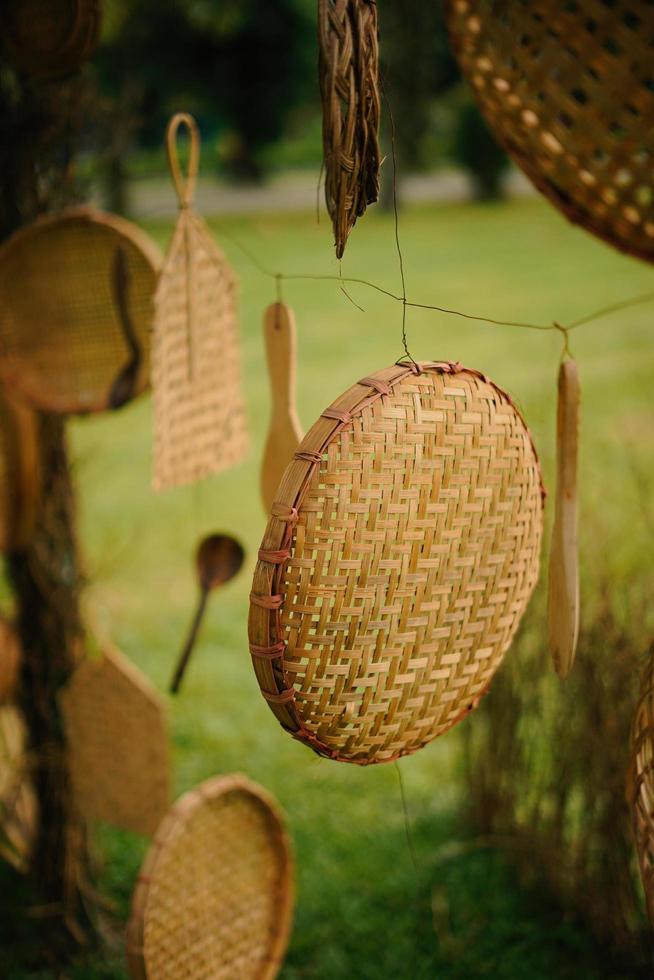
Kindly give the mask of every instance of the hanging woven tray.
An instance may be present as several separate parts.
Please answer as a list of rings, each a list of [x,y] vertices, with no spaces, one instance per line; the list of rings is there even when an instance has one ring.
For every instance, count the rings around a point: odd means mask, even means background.
[[[654,657],[652,657],[643,673],[638,704],[635,712],[632,729],[631,759],[628,784],[628,796],[631,807],[634,831],[648,915],[652,928],[654,928]]]
[[[290,848],[282,818],[273,799],[259,787],[239,775],[210,779],[182,797],[166,816],[145,859],[133,897],[131,914],[126,933],[128,964],[132,980],[267,980],[277,976],[288,942],[293,908],[293,869]]]
[[[29,544],[36,519],[41,490],[38,444],[38,420],[33,410],[0,387],[0,551],[4,553],[21,550]]]
[[[75,73],[93,54],[100,37],[101,13],[99,0],[10,0],[0,5],[0,42],[7,59],[17,68],[34,78],[43,79],[61,78]]]
[[[303,439],[278,488],[254,575],[249,622],[250,651],[262,693],[283,727],[323,756],[361,764],[389,761],[417,750],[453,725],[477,705],[508,648],[537,579],[542,528],[543,493],[537,456],[524,422],[508,396],[480,373],[446,362],[396,365],[359,381],[325,411]]]
[[[536,0],[513,0],[509,3],[491,3],[486,0],[447,0],[445,5],[452,44],[460,65],[495,136],[536,187],[570,219],[621,250],[652,262],[654,258],[654,89],[652,81],[654,5],[623,0],[608,3],[598,0],[567,4]]]
[[[86,413],[119,407],[147,388],[154,291],[161,258],[158,248],[146,234],[126,220],[89,208],[75,208],[40,219],[17,232],[0,247],[0,374],[7,388],[42,410],[57,413]]]

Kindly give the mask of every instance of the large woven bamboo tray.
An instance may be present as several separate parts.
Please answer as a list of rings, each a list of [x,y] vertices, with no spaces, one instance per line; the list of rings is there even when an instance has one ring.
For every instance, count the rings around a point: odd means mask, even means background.
[[[453,47],[482,111],[501,144],[540,191],[571,220],[621,250],[651,262],[654,258],[654,87],[652,83],[654,28],[654,4],[626,0],[561,3],[550,0],[516,0],[496,4],[483,0],[446,0],[445,5]]]
[[[40,219],[17,232],[0,247],[0,375],[7,388],[42,410],[59,413],[86,413],[116,407],[145,390],[149,381],[149,359],[154,293],[161,257],[158,248],[146,234],[126,220],[88,208],[75,208]],[[133,369],[129,392],[117,404],[111,404],[117,381],[130,365]]]
[[[634,717],[632,732],[632,747],[629,784],[628,791],[642,880],[650,923],[654,929],[654,658],[652,658],[644,671],[641,683],[640,697]]]
[[[289,940],[293,903],[293,872],[291,851],[282,818],[273,799],[258,786],[238,775],[210,779],[182,797],[166,816],[145,859],[133,897],[131,917],[125,934],[130,975],[136,980],[269,980],[277,975]]]
[[[542,527],[543,493],[538,459],[527,428],[508,395],[480,373],[449,362],[397,364],[361,380],[327,408],[302,441],[279,486],[255,569],[249,620],[250,651],[262,693],[283,727],[324,757],[363,764],[385,762],[417,750],[475,708],[509,646],[537,578]]]

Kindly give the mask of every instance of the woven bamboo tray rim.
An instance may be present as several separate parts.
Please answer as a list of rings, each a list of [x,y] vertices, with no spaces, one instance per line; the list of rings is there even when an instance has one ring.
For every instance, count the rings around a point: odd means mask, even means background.
[[[195,787],[179,798],[163,819],[142,864],[133,894],[130,914],[125,933],[126,951],[130,975],[135,980],[157,980],[156,976],[149,974],[145,960],[145,932],[150,886],[156,874],[161,853],[196,812],[207,804],[230,794],[240,794],[253,802],[265,816],[269,833],[281,858],[282,877],[279,900],[276,912],[276,930],[270,941],[269,963],[255,980],[272,980],[287,948],[291,930],[294,898],[293,858],[290,840],[285,829],[284,818],[275,799],[259,785],[237,773],[216,776]]]
[[[284,655],[286,646],[276,612],[284,603],[283,583],[295,522],[315,469],[333,438],[367,408],[391,392],[394,387],[408,377],[431,372],[447,375],[464,374],[490,385],[504,403],[511,408],[524,427],[538,472],[542,511],[546,497],[538,453],[526,422],[510,396],[480,371],[463,367],[459,362],[435,361],[418,363],[399,361],[394,365],[377,372],[353,385],[329,407],[306,434],[282,478],[265,532],[254,575],[249,618],[250,649],[253,666],[261,691],[269,706],[285,729],[320,755],[337,760],[341,758],[339,752],[326,746],[307,729],[295,707],[295,691],[288,683]],[[367,766],[372,760],[347,757],[347,762]],[[400,752],[380,761],[393,761],[400,756]],[[468,712],[464,710],[452,722],[452,726]]]
[[[153,280],[153,300],[154,291],[163,260],[162,252],[147,233],[129,220],[87,205],[66,208],[56,212],[45,214],[19,229],[0,245],[0,282],[3,275],[3,267],[11,263],[14,253],[21,250],[23,246],[53,228],[60,228],[63,232],[67,226],[94,227],[112,232],[121,240],[140,254]],[[107,407],[107,392],[87,401],[82,408],[77,400],[58,397],[55,409],[47,396],[43,397],[37,384],[26,385],[22,378],[23,369],[15,365],[13,354],[8,350],[8,344],[0,323],[0,378],[8,389],[14,391],[31,405],[45,411],[56,411],[62,414],[84,414],[104,411]],[[143,392],[147,387],[147,371],[141,371],[141,383],[134,397]],[[20,360],[27,360],[23,355]]]

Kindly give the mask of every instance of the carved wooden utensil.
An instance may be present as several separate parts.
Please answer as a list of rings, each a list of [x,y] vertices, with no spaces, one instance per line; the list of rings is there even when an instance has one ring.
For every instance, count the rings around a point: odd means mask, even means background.
[[[291,460],[303,435],[296,408],[295,384],[296,374],[296,326],[293,311],[285,304],[278,302],[268,307],[264,316],[264,333],[272,401],[270,424],[263,456],[261,474],[261,490],[265,511],[269,512],[282,476],[287,465]]]
[[[555,514],[549,565],[548,622],[549,644],[556,672],[563,680],[568,674],[574,661],[578,639],[580,611],[577,528],[577,474],[580,389],[577,363],[572,359],[567,359],[561,365],[558,384],[557,433],[557,476]]]
[[[180,655],[170,688],[171,693],[178,693],[185,672],[202,622],[209,593],[232,579],[241,568],[244,557],[244,549],[237,540],[227,534],[213,534],[201,540],[196,553],[196,568],[200,592],[198,603],[186,642]]]

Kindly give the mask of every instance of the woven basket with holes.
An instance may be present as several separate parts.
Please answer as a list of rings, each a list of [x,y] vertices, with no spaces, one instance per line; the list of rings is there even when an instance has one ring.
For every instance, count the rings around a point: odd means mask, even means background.
[[[0,388],[0,552],[9,552],[23,549],[28,545],[34,528],[41,491],[41,485],[38,444],[38,420],[32,409]]]
[[[648,914],[653,929],[654,927],[654,658],[652,658],[643,673],[639,699],[633,722],[630,773],[628,792],[640,867]]]
[[[513,0],[509,3],[492,3],[485,0],[445,0],[451,41],[463,72],[471,84],[480,107],[500,143],[536,186],[570,219],[621,250],[652,262],[654,258],[654,87],[652,80],[654,29],[654,4],[628,0],[556,3],[551,0]]]
[[[145,390],[149,380],[149,357],[154,293],[161,257],[158,248],[144,232],[128,221],[90,208],[75,208],[42,218],[18,231],[0,247],[0,374],[7,388],[42,410],[57,413],[85,413],[118,407]]]
[[[389,761],[417,750],[452,726],[478,704],[509,645],[537,579],[542,528],[543,493],[538,459],[527,428],[508,395],[481,374],[447,362],[395,365],[359,381],[324,412],[302,441],[279,486],[255,569],[249,620],[250,651],[262,694],[285,729],[323,756],[361,764]]]
[[[273,799],[258,786],[238,775],[210,779],[182,797],[166,816],[145,859],[133,897],[131,915],[125,935],[130,976],[136,980],[271,980],[279,971],[289,938],[293,905],[293,871],[291,851],[282,818]]]
[[[76,72],[92,55],[100,37],[101,13],[99,0],[20,0],[0,3],[0,41],[3,51],[14,66],[34,78],[61,78]]]
[[[367,206],[378,200],[380,159],[379,140],[380,112],[378,30],[376,0],[318,0],[319,31],[319,78],[323,109],[323,144],[326,206],[333,225],[337,258],[342,257],[348,236],[358,217],[362,216]]]
[[[249,443],[241,378],[235,279],[231,268],[203,220],[191,207],[199,161],[200,143],[197,123],[186,113],[174,116],[168,127],[167,146],[170,165],[180,204],[180,212],[157,289],[152,355],[152,381],[154,408],[154,440],[153,485],[155,490],[191,483],[240,463],[247,455]],[[182,125],[188,129],[191,141],[188,176],[184,178],[181,172],[176,147],[177,134]]]

